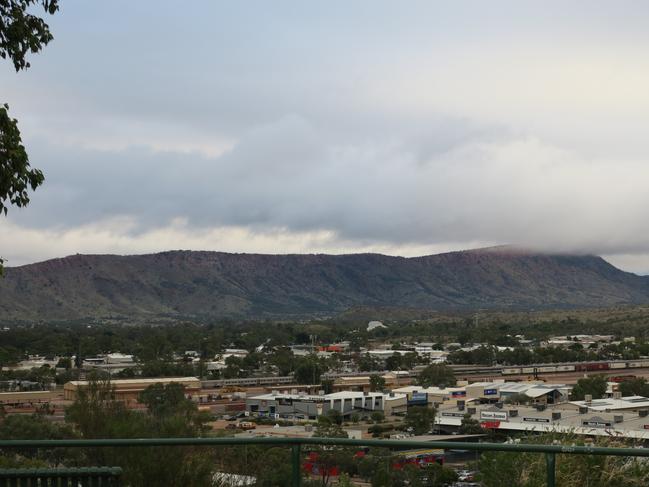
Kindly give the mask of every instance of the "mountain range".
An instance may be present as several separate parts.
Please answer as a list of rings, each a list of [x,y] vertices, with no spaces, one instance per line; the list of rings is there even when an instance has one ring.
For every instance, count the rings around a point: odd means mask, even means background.
[[[333,315],[356,306],[417,308],[435,310],[506,309],[601,307],[649,303],[649,278],[622,271],[598,256],[537,253],[509,246],[408,258],[373,254],[327,255],[318,254],[292,255],[237,254],[203,251],[173,251],[144,255],[77,255],[6,269],[4,278],[0,278],[0,320],[66,320],[109,317],[164,316],[240,317],[247,318]]]

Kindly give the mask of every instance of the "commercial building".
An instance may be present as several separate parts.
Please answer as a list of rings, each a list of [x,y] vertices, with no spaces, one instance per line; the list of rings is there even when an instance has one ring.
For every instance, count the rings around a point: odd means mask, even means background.
[[[466,403],[440,405],[435,420],[436,427],[441,431],[450,433],[457,430],[466,414],[479,421],[484,428],[510,431],[547,432],[568,433],[589,436],[615,436],[649,440],[649,398],[633,396],[624,398],[592,401],[587,405],[586,401],[566,402],[554,405],[538,404],[531,406],[509,405],[501,403],[492,404]]]
[[[576,409],[588,409],[588,411],[603,412],[639,412],[649,412],[649,398],[638,396],[633,396],[621,397],[620,393],[615,393],[614,397],[610,398],[593,400],[575,401],[570,402],[566,407],[572,406]]]
[[[515,396],[521,396],[536,404],[555,404],[567,400],[571,387],[563,384],[551,384],[528,382],[517,383],[513,382],[506,382],[498,388],[501,400],[506,400]]]
[[[407,395],[408,403],[409,406],[416,406],[427,405],[432,407],[441,404],[445,401],[458,400],[466,400],[466,387],[449,387],[447,388],[433,387],[424,388],[420,386],[405,386],[399,388],[393,389],[393,392]]]
[[[281,393],[276,390],[268,394],[264,394],[246,398],[246,414],[254,416],[267,416],[275,418],[298,419],[316,419],[318,415],[322,414],[325,400],[325,395],[311,395],[303,393]]]
[[[84,359],[82,364],[85,369],[93,369],[102,370],[111,373],[116,373],[128,368],[134,367],[137,365],[134,359],[133,355],[118,353],[110,353],[105,355],[101,355]]]
[[[258,416],[268,416],[276,418],[295,419],[315,419],[320,415],[326,414],[331,410],[336,410],[345,417],[350,417],[354,414],[368,415],[375,411],[380,411],[386,415],[399,414],[405,413],[407,406],[407,396],[403,394],[390,393],[345,391],[328,394],[310,395],[303,393],[294,393],[288,394],[275,391],[271,393],[246,398],[246,410],[249,415]]]
[[[122,379],[109,381],[114,390],[115,398],[120,401],[131,402],[137,401],[139,394],[148,387],[155,384],[161,384],[165,385],[172,384],[179,384],[184,385],[186,396],[195,396],[201,391],[201,383],[199,379],[195,377],[185,377],[181,378],[156,378],[134,379]],[[87,381],[70,381],[64,385],[64,399],[69,400],[75,400],[80,389],[87,388],[90,383]]]
[[[333,392],[350,391],[369,392],[371,388],[369,375],[360,375],[356,376],[345,376],[336,378],[333,384]],[[390,390],[410,383],[411,379],[407,371],[392,371],[381,375],[381,376],[385,382],[385,389]]]
[[[323,410],[324,415],[331,409],[339,411],[344,416],[350,416],[355,413],[362,414],[377,411],[383,412],[387,416],[394,414],[406,413],[407,403],[407,397],[405,394],[373,392],[365,392],[343,391],[326,395]]]

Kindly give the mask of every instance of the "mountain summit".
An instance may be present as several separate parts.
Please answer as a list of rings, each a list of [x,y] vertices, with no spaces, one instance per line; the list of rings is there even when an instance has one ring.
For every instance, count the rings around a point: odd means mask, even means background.
[[[77,255],[6,269],[6,277],[0,280],[0,319],[53,320],[114,316],[232,316],[236,317],[299,316],[336,313],[355,306],[405,307],[431,309],[598,307],[649,302],[649,278],[621,271],[598,256],[533,253],[508,246],[410,258],[370,254],[334,255],[281,255],[235,254],[201,251],[172,251],[155,254],[130,256],[104,255]]]

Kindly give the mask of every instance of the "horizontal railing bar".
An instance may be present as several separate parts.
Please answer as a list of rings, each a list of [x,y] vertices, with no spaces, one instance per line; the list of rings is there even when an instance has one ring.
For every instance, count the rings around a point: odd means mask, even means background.
[[[60,477],[84,477],[89,475],[94,477],[103,476],[115,476],[123,474],[121,467],[80,467],[78,468],[22,468],[0,469],[0,478],[31,477],[47,476],[59,478]]]
[[[649,457],[649,449],[639,448],[622,448],[579,446],[496,443],[477,443],[446,441],[422,441],[400,440],[326,438],[276,438],[262,437],[248,438],[221,437],[217,438],[148,438],[126,439],[83,439],[61,440],[0,440],[0,448],[52,448],[125,447],[179,446],[270,445],[316,445],[381,447],[397,450],[416,448],[463,450],[473,451],[491,451],[602,455],[642,457]]]

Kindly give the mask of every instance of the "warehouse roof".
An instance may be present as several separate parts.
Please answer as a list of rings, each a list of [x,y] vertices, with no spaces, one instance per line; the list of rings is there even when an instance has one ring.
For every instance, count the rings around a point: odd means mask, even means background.
[[[641,396],[628,396],[620,399],[615,399],[611,398],[594,400],[588,402],[584,401],[574,401],[569,403],[580,407],[586,407],[595,411],[609,411],[645,408],[649,408],[649,398]]]

